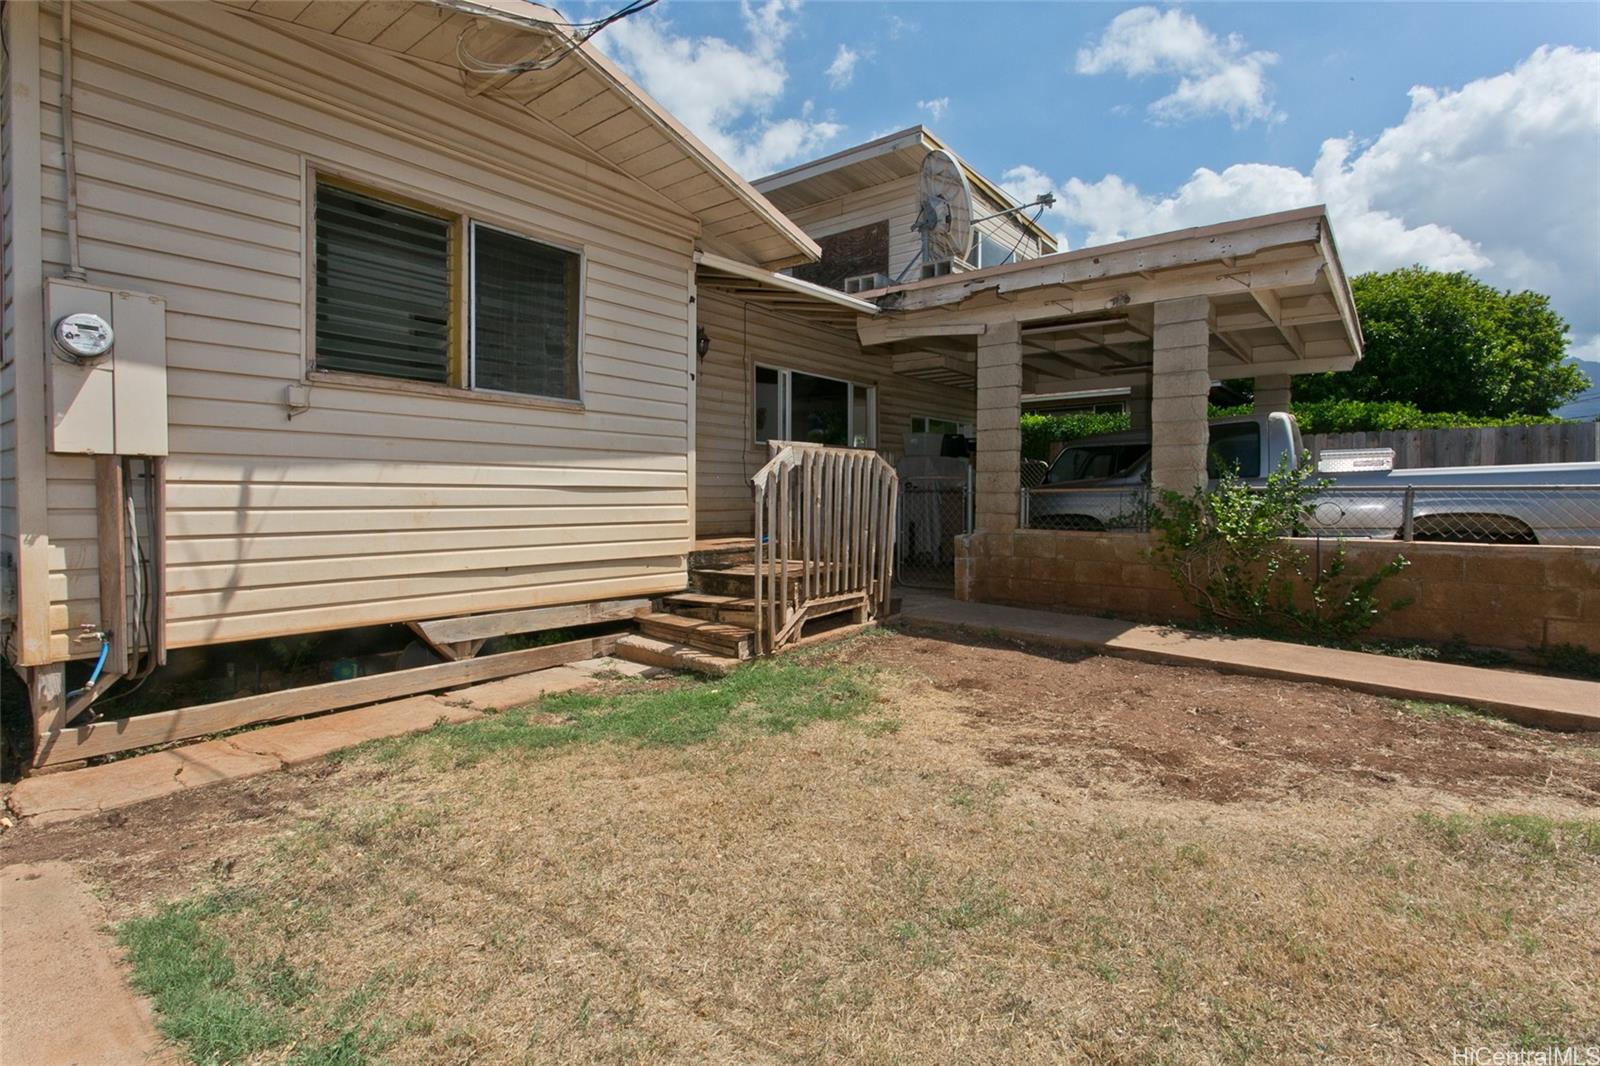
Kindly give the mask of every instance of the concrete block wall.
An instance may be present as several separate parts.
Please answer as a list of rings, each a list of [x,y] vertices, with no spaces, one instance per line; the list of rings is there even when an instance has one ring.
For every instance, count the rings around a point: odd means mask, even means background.
[[[1382,619],[1370,636],[1441,643],[1452,640],[1524,654],[1552,645],[1573,644],[1600,652],[1600,548],[1350,541],[1345,544],[1352,573],[1367,573],[1402,553],[1412,564],[1381,587],[1383,599],[1410,598],[1413,604]],[[956,596],[962,599],[1164,622],[1194,621],[1197,616],[1165,574],[1149,561],[1151,538],[1143,534],[1021,530],[1009,533],[976,533],[956,539]],[[1320,549],[1315,539],[1294,542],[1310,555]],[[1323,540],[1320,550],[1330,552],[1334,544]]]

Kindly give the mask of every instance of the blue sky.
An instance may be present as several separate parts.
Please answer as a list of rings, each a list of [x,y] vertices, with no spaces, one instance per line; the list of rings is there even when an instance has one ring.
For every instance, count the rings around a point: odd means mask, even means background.
[[[1420,262],[1446,269],[1467,269],[1497,285],[1548,291],[1574,328],[1574,354],[1600,356],[1600,4],[1391,3],[1103,4],[665,0],[595,38],[642,84],[747,176],[754,177],[922,121],[978,169],[1024,198],[1053,190],[1059,205],[1042,220],[1075,247],[1318,202],[1328,202],[1342,256],[1351,272]],[[582,17],[609,7],[593,3],[567,12]]]

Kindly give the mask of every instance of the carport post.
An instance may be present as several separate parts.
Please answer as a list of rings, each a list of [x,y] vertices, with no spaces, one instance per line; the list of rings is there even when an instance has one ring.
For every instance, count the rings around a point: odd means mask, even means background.
[[[1209,352],[1213,313],[1208,297],[1190,297],[1154,303],[1153,366],[1151,412],[1152,449],[1151,458],[1152,483],[1157,487],[1187,493],[1205,485],[1208,436]]]
[[[1129,429],[1139,431],[1146,431],[1150,430],[1151,404],[1151,386],[1148,380],[1131,387],[1128,401]]]
[[[977,434],[975,527],[981,531],[1009,533],[1018,529],[1021,457],[1020,409],[1022,378],[1022,348],[1019,325],[1014,321],[988,325],[986,332],[977,338],[976,358],[977,392],[976,400]]]
[[[1290,410],[1292,388],[1290,375],[1271,375],[1255,378],[1255,401],[1254,410],[1258,413],[1286,412]]]

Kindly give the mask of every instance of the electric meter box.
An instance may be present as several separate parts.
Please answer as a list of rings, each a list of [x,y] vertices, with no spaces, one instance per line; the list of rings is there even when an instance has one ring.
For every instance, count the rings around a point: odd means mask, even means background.
[[[168,453],[168,400],[164,299],[148,294],[100,288],[66,279],[52,278],[45,281],[45,324],[48,400],[50,411],[50,451],[58,453],[160,456]]]

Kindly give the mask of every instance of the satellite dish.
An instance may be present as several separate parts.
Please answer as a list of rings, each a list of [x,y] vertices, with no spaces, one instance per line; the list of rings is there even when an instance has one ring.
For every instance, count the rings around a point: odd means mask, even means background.
[[[952,154],[943,149],[935,149],[923,160],[919,180],[919,214],[912,228],[922,234],[922,262],[931,263],[953,259],[965,260],[970,251],[973,202],[971,190],[964,169]]]

